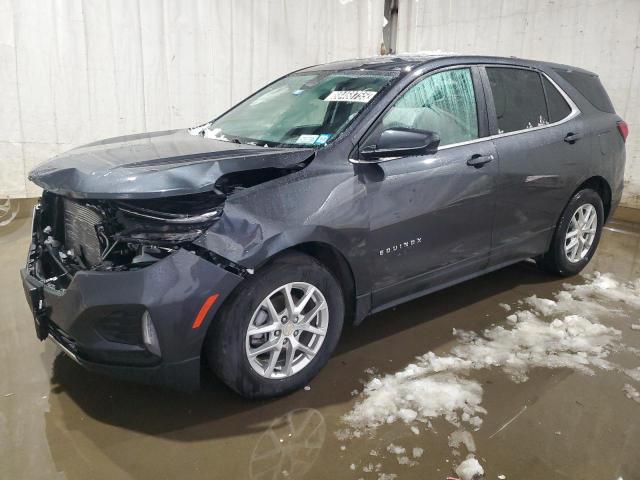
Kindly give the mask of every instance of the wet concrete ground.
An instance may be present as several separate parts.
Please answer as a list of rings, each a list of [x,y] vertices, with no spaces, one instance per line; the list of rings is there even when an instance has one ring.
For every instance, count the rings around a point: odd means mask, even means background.
[[[505,312],[500,306],[534,294],[548,298],[564,281],[543,273],[530,264],[522,263],[420,299],[367,319],[361,327],[346,330],[335,356],[306,390],[273,401],[244,401],[211,378],[202,392],[192,395],[121,382],[84,371],[49,342],[38,342],[19,280],[18,269],[22,266],[27,248],[29,220],[19,218],[0,231],[0,306],[0,479],[117,479],[140,478],[267,479],[339,479],[378,478],[378,473],[363,473],[362,464],[382,462],[385,472],[392,472],[402,479],[445,479],[457,461],[447,444],[447,435],[454,429],[443,421],[434,423],[434,430],[415,435],[404,426],[389,426],[373,437],[340,442],[334,433],[343,426],[340,419],[354,404],[353,389],[360,389],[370,366],[382,373],[397,371],[426,351],[446,352],[453,342],[452,327],[477,331],[504,320]],[[626,398],[621,387],[630,380],[617,372],[587,376],[573,371],[536,369],[527,383],[515,384],[500,372],[486,371],[473,373],[486,387],[483,405],[489,411],[474,438],[488,480],[503,475],[508,479],[640,479],[640,405]],[[613,222],[605,232],[597,254],[588,270],[614,273],[621,281],[640,277],[640,227],[630,223]],[[425,449],[419,465],[412,467],[398,465],[395,457],[383,450],[390,443]],[[640,348],[640,332],[624,331],[626,344]],[[372,448],[380,452],[377,458],[368,454]]]

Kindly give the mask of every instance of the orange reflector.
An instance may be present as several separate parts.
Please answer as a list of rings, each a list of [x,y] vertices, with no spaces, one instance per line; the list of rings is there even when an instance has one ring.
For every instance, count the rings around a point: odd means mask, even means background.
[[[200,327],[204,320],[207,314],[218,298],[220,294],[215,294],[208,297],[203,304],[196,317],[192,325],[192,329],[196,329]]]

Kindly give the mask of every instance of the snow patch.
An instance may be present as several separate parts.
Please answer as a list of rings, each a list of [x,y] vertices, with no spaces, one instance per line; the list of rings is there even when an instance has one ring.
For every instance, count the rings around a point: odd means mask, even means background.
[[[387,446],[387,451],[395,455],[397,460],[400,465],[407,465],[411,467],[417,465],[417,462],[413,460],[406,455],[406,449],[403,447],[395,445],[392,443]]]
[[[397,373],[373,378],[365,385],[361,400],[342,419],[354,429],[368,429],[401,420],[409,424],[417,422],[428,423],[430,419],[441,416],[456,426],[464,422],[476,429],[483,423],[480,415],[486,413],[480,405],[482,398],[482,387],[478,382],[464,377],[473,369],[500,368],[516,382],[526,381],[531,368],[568,368],[587,374],[593,374],[595,369],[611,370],[615,368],[606,358],[617,349],[621,338],[621,331],[588,319],[623,311],[601,303],[604,299],[640,308],[640,280],[629,284],[621,284],[610,275],[597,273],[590,276],[584,285],[564,285],[564,289],[555,295],[555,300],[530,296],[522,304],[530,306],[531,310],[518,310],[507,317],[510,326],[499,325],[487,329],[481,334],[454,329],[453,333],[460,340],[447,356],[439,356],[432,352],[423,355]]]
[[[195,136],[204,136],[202,137],[216,140],[229,141],[229,140],[222,132],[221,128],[216,128],[210,129],[211,123],[207,123],[202,125],[188,129],[188,133]]]
[[[396,373],[380,375],[369,369],[370,378],[352,409],[341,418],[348,428],[340,432],[343,438],[358,438],[386,424],[404,422],[415,435],[421,433],[417,425],[421,423],[430,430],[432,420],[441,417],[457,428],[449,437],[449,446],[457,452],[462,444],[470,455],[457,467],[456,472],[462,480],[470,480],[483,473],[483,468],[474,456],[476,445],[469,430],[477,430],[481,427],[486,410],[482,407],[483,386],[469,375],[472,371],[483,369],[500,369],[515,382],[527,382],[529,371],[534,368],[564,368],[592,376],[596,370],[620,371],[636,381],[640,381],[640,368],[624,369],[608,360],[611,353],[624,350],[640,355],[640,350],[621,344],[622,333],[617,329],[598,322],[600,318],[628,315],[628,307],[640,310],[640,279],[630,283],[619,282],[611,274],[588,274],[583,285],[566,285],[550,299],[531,296],[520,301],[514,312],[510,305],[500,304],[508,314],[505,324],[493,326],[479,333],[453,329],[457,342],[447,355],[437,355],[432,352],[416,357],[415,361]],[[387,447],[401,464],[412,461],[404,448],[392,444]],[[630,384],[624,386],[625,395],[640,403],[640,393]],[[422,450],[413,448],[413,458],[420,458]]]
[[[397,460],[400,465],[406,465],[410,467],[412,467],[418,464],[417,462],[409,458],[409,457],[405,455],[403,456],[399,456],[398,455]]]
[[[610,369],[615,367],[605,359],[619,342],[620,331],[572,314],[548,323],[530,311],[518,311],[515,327],[509,329],[499,325],[486,330],[480,335],[473,332],[454,331],[459,340],[449,356],[438,356],[431,351],[399,372],[370,380],[364,387],[363,397],[343,419],[354,431],[374,429],[385,423],[393,423],[399,420],[409,423],[416,421],[427,423],[433,418],[442,417],[457,427],[464,423],[477,430],[482,424],[481,415],[487,413],[481,405],[483,390],[479,382],[464,377],[469,371],[494,367],[500,368],[516,382],[526,381],[528,371],[533,367],[568,368],[587,374],[593,374],[593,368]]]
[[[378,480],[393,480],[397,478],[397,475],[392,473],[379,473],[378,478]]]
[[[370,463],[363,467],[363,472],[368,473],[374,472],[378,472],[382,469],[382,464],[378,463],[379,464],[374,465]]]
[[[628,398],[635,401],[635,402],[640,403],[640,392],[631,385],[629,384],[625,384],[623,388],[624,391],[627,397]]]
[[[475,442],[470,432],[463,430],[457,430],[449,435],[449,447],[457,449],[462,443],[469,453],[475,453],[476,449]]]
[[[455,470],[456,474],[460,477],[461,480],[475,480],[482,477],[484,474],[484,470],[476,458],[472,456],[470,456],[459,465]]]
[[[459,412],[469,413],[469,417],[486,412],[480,405],[482,398],[482,388],[478,382],[462,378],[450,373],[433,373],[428,365],[419,367],[414,364],[414,368],[406,369],[394,375],[387,375],[377,382],[371,382],[365,386],[364,392],[365,398],[361,401],[347,414],[343,418],[353,429],[373,429],[385,423],[394,423],[399,417],[399,410],[409,408],[417,412],[417,420],[427,423],[429,419],[442,416],[455,425],[460,423]]]
[[[634,380],[638,382],[640,382],[640,367],[633,369],[625,369],[624,372],[625,374]]]
[[[387,446],[387,451],[394,454],[399,455],[404,454],[406,450],[405,449],[404,447],[394,445],[393,443],[392,443]]]
[[[199,126],[187,129],[189,134],[196,136],[201,135],[205,132],[210,123],[206,123]]]

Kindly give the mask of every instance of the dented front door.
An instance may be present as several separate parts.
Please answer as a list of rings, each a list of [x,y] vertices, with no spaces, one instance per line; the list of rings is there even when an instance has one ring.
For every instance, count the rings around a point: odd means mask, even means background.
[[[366,183],[370,212],[370,232],[369,245],[372,262],[373,303],[375,308],[393,301],[474,273],[486,267],[489,255],[494,208],[494,186],[498,168],[494,146],[490,140],[441,150],[436,155],[408,157],[378,164],[380,179]],[[480,167],[467,165],[469,159],[483,157],[492,160]]]

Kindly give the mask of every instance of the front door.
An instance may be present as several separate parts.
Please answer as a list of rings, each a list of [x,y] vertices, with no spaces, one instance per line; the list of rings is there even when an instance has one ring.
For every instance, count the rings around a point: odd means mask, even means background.
[[[484,140],[486,116],[478,114],[478,103],[485,102],[474,68],[455,68],[429,74],[410,87],[387,111],[366,137],[361,146],[374,145],[381,132],[390,128],[402,127],[436,132],[441,140],[437,154],[409,156],[360,167],[377,171],[377,175],[365,175],[370,219],[369,251],[372,257],[371,269],[373,290],[372,299],[374,309],[427,290],[481,270],[488,263],[494,207],[494,183],[498,168],[494,146],[491,140]]]

